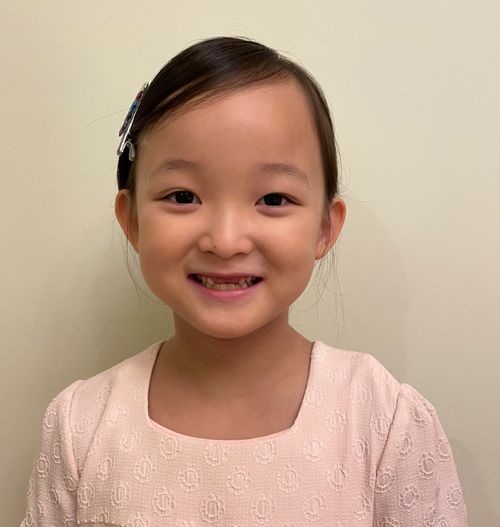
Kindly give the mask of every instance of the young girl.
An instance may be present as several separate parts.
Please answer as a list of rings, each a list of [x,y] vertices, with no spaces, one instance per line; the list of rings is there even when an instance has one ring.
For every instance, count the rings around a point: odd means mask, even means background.
[[[128,527],[185,526],[269,526],[402,527],[409,526],[466,527],[466,510],[450,446],[432,405],[411,386],[397,382],[372,355],[336,349],[320,341],[310,342],[288,324],[289,307],[305,289],[316,262],[327,254],[339,236],[345,217],[345,205],[338,193],[335,139],[327,104],[320,88],[304,69],[261,44],[245,39],[224,37],[201,41],[175,56],[137,96],[120,132],[116,216],[139,259],[143,275],[151,290],[174,311],[175,335],[87,380],[76,380],[49,404],[43,420],[42,448],[32,471],[24,527],[115,526]]]

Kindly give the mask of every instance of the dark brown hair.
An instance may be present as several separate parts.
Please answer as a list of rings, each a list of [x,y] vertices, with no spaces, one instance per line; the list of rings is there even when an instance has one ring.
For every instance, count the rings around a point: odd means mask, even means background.
[[[296,78],[303,89],[311,105],[314,120],[320,144],[325,185],[326,205],[338,194],[338,173],[336,144],[332,122],[327,102],[321,88],[309,72],[273,49],[247,38],[239,37],[215,37],[198,42],[179,53],[160,70],[148,87],[140,103],[131,129],[129,138],[135,146],[136,154],[134,161],[129,161],[128,148],[119,156],[117,172],[118,189],[129,189],[132,198],[135,194],[135,172],[134,167],[138,152],[137,145],[140,137],[170,116],[185,109],[190,103],[194,104],[208,98],[257,83],[278,82]]]

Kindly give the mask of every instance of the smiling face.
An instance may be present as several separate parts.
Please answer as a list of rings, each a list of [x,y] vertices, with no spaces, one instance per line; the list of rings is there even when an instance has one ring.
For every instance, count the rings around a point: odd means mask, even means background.
[[[297,83],[290,81],[248,87],[201,103],[171,118],[141,139],[138,145],[135,204],[126,190],[119,192],[116,202],[117,217],[139,256],[143,275],[151,290],[174,311],[176,321],[215,338],[235,338],[263,330],[271,324],[288,323],[288,309],[304,290],[311,277],[315,259],[322,257],[334,243],[342,227],[345,211],[343,201],[337,198],[329,205],[329,222],[322,221],[325,213],[325,188],[319,144],[308,100]],[[260,277],[260,282],[250,287],[242,285],[226,290],[209,289],[198,283],[192,275],[215,274]]]

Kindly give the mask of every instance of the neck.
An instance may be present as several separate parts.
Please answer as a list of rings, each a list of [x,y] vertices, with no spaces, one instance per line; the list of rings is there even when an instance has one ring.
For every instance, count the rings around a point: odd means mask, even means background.
[[[169,373],[168,378],[174,377],[179,384],[188,385],[199,393],[201,397],[214,401],[229,397],[238,398],[253,397],[255,393],[266,386],[273,385],[291,376],[298,366],[308,364],[311,345],[309,341],[288,324],[288,314],[273,321],[257,331],[237,338],[223,339],[210,336],[200,332],[174,314],[176,335],[162,345],[162,370]]]

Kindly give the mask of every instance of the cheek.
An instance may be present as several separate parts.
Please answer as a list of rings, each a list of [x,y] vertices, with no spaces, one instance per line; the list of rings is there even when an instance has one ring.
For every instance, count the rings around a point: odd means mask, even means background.
[[[156,263],[160,266],[164,265],[166,260],[174,260],[186,250],[192,238],[190,231],[193,228],[186,222],[165,221],[161,214],[155,214],[147,215],[145,213],[139,222],[139,232],[138,245],[141,262],[151,267]]]
[[[267,247],[271,248],[276,265],[286,267],[289,272],[303,272],[307,269],[312,269],[315,259],[319,229],[318,223],[315,218],[300,217],[292,222],[275,223],[272,228],[268,228],[264,231],[267,233],[265,238]]]

